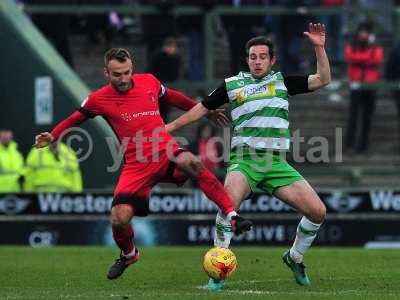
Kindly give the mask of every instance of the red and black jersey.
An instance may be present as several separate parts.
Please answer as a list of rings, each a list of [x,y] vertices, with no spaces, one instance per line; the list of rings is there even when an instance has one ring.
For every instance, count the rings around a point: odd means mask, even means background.
[[[172,138],[165,130],[165,124],[160,115],[158,99],[165,93],[165,89],[157,79],[152,74],[136,74],[132,76],[133,87],[125,93],[121,93],[109,84],[91,93],[81,106],[80,112],[86,116],[92,118],[99,115],[103,117],[112,128],[116,135],[122,145],[126,145],[125,158],[126,162],[136,162],[138,156],[149,157],[156,152],[164,150]]]
[[[183,110],[188,110],[195,106],[197,102],[180,92],[169,88],[165,88],[152,74],[136,74],[132,76],[132,88],[125,93],[118,92],[111,84],[109,84],[91,93],[83,103],[79,111],[76,111],[67,118],[58,123],[51,132],[54,140],[58,140],[69,128],[80,124],[88,119],[99,115],[103,117],[112,128],[125,150],[125,162],[136,162],[144,159],[147,161],[152,155],[164,150],[170,144],[172,149],[176,143],[172,137],[165,131],[165,125],[159,111],[159,100],[167,103]]]

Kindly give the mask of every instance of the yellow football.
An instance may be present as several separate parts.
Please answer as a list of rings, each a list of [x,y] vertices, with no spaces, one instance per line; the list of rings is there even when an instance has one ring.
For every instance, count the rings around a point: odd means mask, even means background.
[[[226,248],[215,247],[207,251],[207,252],[204,256],[203,267],[208,276],[217,280],[223,280],[231,276],[237,267],[237,260],[235,254],[230,250]]]

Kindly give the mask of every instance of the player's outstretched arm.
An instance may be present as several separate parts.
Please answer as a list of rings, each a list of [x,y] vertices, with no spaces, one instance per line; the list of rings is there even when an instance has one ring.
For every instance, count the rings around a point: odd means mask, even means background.
[[[47,146],[53,142],[58,140],[61,135],[68,129],[74,126],[78,125],[87,120],[87,116],[78,111],[76,111],[55,126],[51,133],[47,132],[40,133],[40,134],[35,136],[35,142],[33,146],[37,148],[42,148]]]
[[[176,107],[183,110],[188,111],[194,107],[199,103],[181,92],[166,87],[166,92],[163,98],[167,103]],[[222,126],[227,126],[230,121],[226,116],[223,109],[218,109],[214,110],[209,110],[206,117],[212,121],[216,124]]]
[[[172,132],[193,122],[194,122],[207,115],[209,111],[208,109],[204,107],[202,103],[199,103],[190,110],[175,120],[170,123],[166,125],[166,130],[171,133]]]
[[[331,80],[331,75],[329,61],[325,49],[325,43],[326,35],[325,26],[319,23],[317,24],[309,23],[309,31],[304,33],[309,39],[314,46],[317,62],[317,70],[316,74],[310,75],[308,79],[308,86],[309,90],[316,90],[328,84]]]
[[[197,105],[198,102],[179,91],[170,88],[166,88],[166,90],[165,94],[162,99],[169,104],[185,111],[189,111],[192,108]]]

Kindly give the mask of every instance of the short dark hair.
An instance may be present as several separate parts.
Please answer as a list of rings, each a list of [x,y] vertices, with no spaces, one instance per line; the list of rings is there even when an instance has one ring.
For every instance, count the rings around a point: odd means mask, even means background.
[[[173,37],[167,37],[163,42],[163,47],[176,46],[177,46],[178,42],[177,44],[177,39]]]
[[[252,38],[247,42],[245,47],[246,49],[246,53],[247,57],[249,54],[249,50],[252,46],[259,45],[263,45],[268,46],[270,59],[274,57],[274,46],[271,40],[264,36],[258,36],[253,38]]]
[[[131,55],[127,49],[121,48],[112,48],[106,52],[104,56],[104,63],[106,67],[110,61],[114,59],[115,59],[120,62],[124,62],[129,59],[130,60],[132,60]]]

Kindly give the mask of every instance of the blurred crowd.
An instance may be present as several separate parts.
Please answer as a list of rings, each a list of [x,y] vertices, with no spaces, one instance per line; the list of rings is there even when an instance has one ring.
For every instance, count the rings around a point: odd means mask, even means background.
[[[297,73],[306,71],[311,63],[303,59],[299,53],[303,47],[302,34],[309,22],[320,22],[325,24],[329,33],[328,40],[328,54],[333,63],[344,63],[344,43],[360,22],[369,17],[365,14],[345,15],[341,11],[331,14],[311,15],[307,8],[343,8],[349,5],[379,10],[391,4],[391,0],[374,1],[364,0],[207,0],[160,0],[58,0],[57,4],[80,4],[139,5],[156,7],[159,11],[155,14],[147,14],[135,16],[126,15],[112,11],[104,14],[32,14],[31,19],[50,40],[70,65],[74,65],[69,37],[73,33],[84,33],[88,41],[94,45],[102,44],[106,50],[119,38],[131,38],[128,34],[133,32],[131,26],[136,26],[140,41],[146,46],[147,56],[147,70],[154,70],[154,62],[158,62],[163,57],[159,55],[165,48],[165,44],[173,38],[177,43],[177,49],[173,59],[161,66],[155,67],[163,73],[172,72],[169,67],[174,61],[176,72],[167,76],[169,80],[181,79],[200,80],[204,79],[203,68],[203,54],[204,14],[178,15],[172,13],[174,7],[196,6],[202,8],[205,13],[219,4],[236,8],[247,7],[283,7],[296,10],[296,14],[280,15],[233,15],[223,14],[214,25],[216,30],[222,30],[227,39],[229,50],[229,74],[236,74],[246,66],[243,44],[252,37],[258,35],[266,35],[276,42],[278,50],[278,65],[280,70],[286,73]],[[392,20],[383,13],[375,17],[379,28],[388,32],[392,30]],[[182,57],[175,59],[182,55],[179,43],[181,36],[185,39],[189,66],[184,66]],[[50,0],[18,0],[27,4],[55,4]]]
[[[343,21],[344,17],[340,14],[313,16],[307,13],[306,7],[339,7],[346,4],[347,0],[214,0],[207,0],[203,1],[195,0],[157,0],[57,0],[57,4],[101,4],[152,5],[160,10],[157,14],[146,14],[139,17],[127,16],[111,11],[106,14],[73,15],[59,14],[32,14],[32,20],[43,33],[51,40],[53,44],[71,66],[74,65],[69,38],[71,33],[85,33],[88,41],[94,45],[103,44],[105,49],[109,48],[115,39],[128,36],[133,22],[139,29],[142,42],[146,45],[147,57],[151,58],[162,49],[165,41],[172,38],[186,37],[190,67],[182,71],[182,64],[178,65],[180,78],[185,78],[189,80],[200,80],[204,79],[203,68],[203,30],[204,14],[184,15],[176,15],[172,13],[172,9],[177,6],[197,6],[207,11],[218,5],[224,5],[239,8],[247,6],[299,8],[299,13],[294,15],[267,16],[261,15],[222,15],[215,26],[224,31],[229,44],[230,73],[237,73],[246,66],[244,58],[244,45],[248,39],[256,35],[265,34],[274,39],[278,45],[280,69],[285,72],[298,72],[307,67],[307,62],[303,62],[298,54],[301,47],[302,32],[298,30],[310,22],[318,21],[326,23],[330,34],[331,45],[329,51],[335,61],[343,60]],[[55,4],[50,0],[19,0],[26,4]]]

